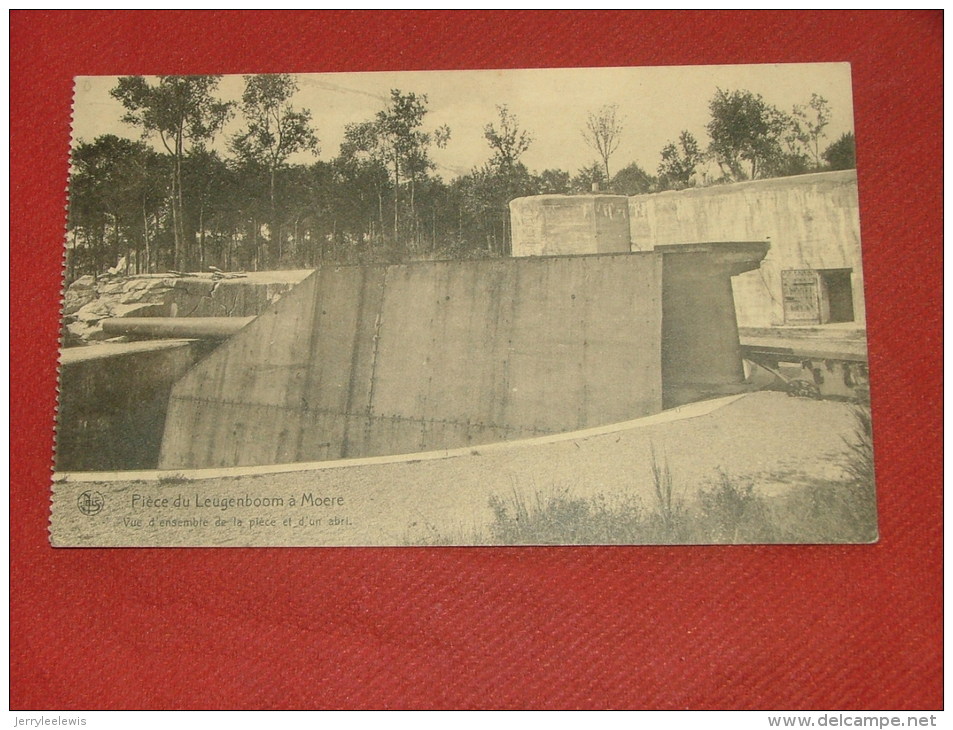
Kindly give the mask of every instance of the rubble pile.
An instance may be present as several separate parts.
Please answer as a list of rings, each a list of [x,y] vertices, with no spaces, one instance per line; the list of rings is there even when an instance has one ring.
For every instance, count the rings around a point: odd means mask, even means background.
[[[244,317],[257,315],[310,272],[306,271],[287,271],[228,274],[214,270],[209,273],[188,273],[176,272],[131,276],[82,276],[66,289],[63,306],[63,346],[74,346],[108,339],[101,325],[103,319],[123,317],[218,317],[227,316]]]

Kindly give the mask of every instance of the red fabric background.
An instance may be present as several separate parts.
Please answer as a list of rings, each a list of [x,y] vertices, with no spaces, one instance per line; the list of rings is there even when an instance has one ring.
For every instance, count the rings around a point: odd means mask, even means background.
[[[942,12],[683,12],[352,13],[86,12],[14,11],[11,16],[11,704],[13,709],[258,708],[485,708],[935,709],[941,707],[941,392]],[[46,532],[55,389],[59,291],[72,78],[76,74],[196,73],[792,62],[852,61],[882,540],[874,546],[659,548],[52,550]]]

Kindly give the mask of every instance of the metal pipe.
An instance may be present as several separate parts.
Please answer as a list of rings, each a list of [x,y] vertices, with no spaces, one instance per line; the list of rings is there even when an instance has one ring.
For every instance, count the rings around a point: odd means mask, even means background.
[[[136,339],[163,339],[174,338],[224,340],[230,338],[256,317],[137,317],[103,319],[102,324],[104,333],[111,336],[126,336]]]

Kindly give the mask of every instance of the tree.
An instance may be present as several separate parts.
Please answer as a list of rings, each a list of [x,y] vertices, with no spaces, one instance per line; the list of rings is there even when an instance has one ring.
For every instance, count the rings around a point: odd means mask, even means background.
[[[534,138],[526,131],[520,129],[517,117],[509,111],[507,105],[498,105],[499,127],[491,123],[484,126],[484,136],[491,148],[492,154],[490,164],[497,169],[504,172],[515,168],[519,163],[520,156],[527,151]]]
[[[415,185],[418,174],[432,167],[428,152],[429,145],[434,141],[440,146],[445,146],[450,136],[450,128],[442,127],[432,135],[422,130],[423,120],[427,112],[427,96],[411,92],[405,94],[397,89],[391,89],[391,105],[378,113],[376,119],[376,130],[383,143],[394,172],[394,234],[396,243],[399,236],[399,192],[402,175],[411,181],[410,210],[412,221],[415,216]]]
[[[504,255],[511,251],[511,233],[509,213],[509,203],[513,198],[535,193],[535,186],[531,175],[520,159],[532,143],[533,137],[525,130],[520,128],[518,118],[510,112],[506,105],[497,105],[498,122],[485,125],[484,136],[491,150],[491,158],[480,173],[474,176],[475,187],[484,207],[484,226],[487,231],[487,251]],[[495,234],[497,221],[502,232],[498,238]]]
[[[650,175],[636,163],[632,162],[617,172],[610,183],[609,187],[615,193],[628,196],[644,194],[654,191],[658,185],[658,180]]]
[[[91,270],[98,274],[105,265],[126,254],[127,268],[132,262],[131,251],[142,251],[144,256],[136,256],[136,270],[148,269],[154,237],[150,230],[150,221],[154,220],[157,229],[166,190],[162,182],[165,173],[160,156],[142,143],[111,135],[102,135],[90,143],[80,142],[72,152],[69,207],[69,225],[74,237],[74,255],[79,231],[83,234],[84,249],[90,256]]]
[[[822,156],[832,170],[839,170],[852,169],[856,168],[855,138],[853,132],[846,132],[839,138],[825,149]]]
[[[126,111],[122,118],[123,122],[140,127],[144,136],[157,134],[162,145],[173,160],[172,189],[173,232],[175,241],[174,264],[177,268],[186,268],[188,259],[188,254],[183,217],[182,163],[188,150],[195,145],[200,145],[211,140],[227,119],[231,106],[212,97],[221,76],[159,76],[156,84],[151,84],[142,76],[120,77],[111,95],[121,102]]]
[[[349,186],[356,186],[359,197],[372,190],[377,202],[377,229],[373,237],[383,242],[385,227],[384,201],[386,192],[390,190],[390,177],[384,139],[379,135],[376,121],[368,121],[360,123],[352,123],[345,126],[345,138],[341,145],[339,157],[336,161],[340,179],[346,180]]]
[[[603,166],[594,161],[591,165],[581,168],[571,180],[571,192],[581,194],[589,193],[593,191],[593,186],[596,185],[600,188],[604,187],[607,182]]]
[[[658,168],[659,186],[663,189],[682,189],[690,186],[692,177],[697,166],[704,161],[704,156],[695,137],[687,130],[683,130],[679,137],[678,142],[669,142],[661,151],[661,161]]]
[[[216,230],[218,221],[222,220],[224,211],[232,205],[233,201],[222,196],[222,190],[226,187],[228,172],[226,164],[216,152],[199,147],[190,151],[183,163],[183,173],[182,188],[185,194],[187,237],[197,243],[196,263],[201,271],[214,261],[218,265],[225,263],[221,258],[214,259],[210,250],[208,237],[211,233],[217,248],[222,248],[220,231]]]
[[[710,152],[727,178],[731,180],[755,179],[768,176],[779,167],[783,157],[782,141],[785,130],[789,128],[791,118],[773,106],[766,103],[761,96],[745,90],[728,92],[718,88],[709,105],[711,117],[706,129],[711,139]]]
[[[557,169],[547,169],[536,175],[536,185],[539,194],[568,194],[571,190],[571,177],[569,173],[563,170]]]
[[[807,106],[801,105],[794,105],[792,117],[796,120],[795,126],[801,133],[801,139],[813,157],[815,169],[821,167],[821,156],[819,150],[819,142],[824,135],[823,130],[829,123],[831,114],[829,105],[826,99],[813,92],[810,101]]]
[[[304,151],[318,152],[318,139],[311,125],[311,112],[307,109],[295,110],[289,101],[299,88],[291,74],[245,75],[245,88],[242,98],[241,108],[247,128],[232,139],[231,145],[238,158],[256,160],[266,169],[269,179],[269,226],[272,245],[275,249],[274,253],[279,264],[282,256],[282,236],[275,198],[276,176],[292,154]]]
[[[469,239],[474,248],[481,247],[485,254],[501,256],[509,253],[511,238],[509,211],[509,201],[516,197],[536,193],[535,181],[523,164],[519,163],[507,170],[501,170],[491,162],[487,163],[454,182],[462,198],[462,204],[467,214],[467,223],[464,227],[462,215],[457,237]]]
[[[372,121],[347,126],[341,155],[354,159],[364,159],[373,164],[380,164],[390,171],[393,184],[393,235],[395,245],[400,241],[400,190],[403,182],[409,182],[409,197],[410,219],[414,226],[414,239],[417,227],[415,194],[417,180],[434,166],[429,156],[429,148],[433,144],[443,148],[451,137],[449,127],[442,126],[432,132],[423,131],[423,121],[427,113],[427,96],[392,89],[389,106],[377,113]],[[381,213],[383,209],[383,196],[379,198]]]
[[[603,163],[606,180],[610,180],[609,159],[618,147],[623,128],[621,123],[625,120],[618,116],[618,105],[604,105],[597,112],[588,114],[586,126],[582,133],[583,138],[590,147],[596,151]]]

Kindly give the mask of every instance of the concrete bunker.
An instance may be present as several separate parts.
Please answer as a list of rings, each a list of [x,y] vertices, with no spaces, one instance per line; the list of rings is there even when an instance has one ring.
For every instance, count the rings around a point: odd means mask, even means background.
[[[627,252],[631,251],[628,200],[627,196],[602,194],[588,195],[558,195],[554,194],[517,198],[510,202],[510,213],[512,228],[512,250],[514,256],[569,255]]]
[[[572,431],[650,415],[673,405],[730,391],[744,380],[729,277],[758,264],[768,247],[765,243],[704,244],[647,252],[322,268],[181,378],[172,388],[159,463],[162,470],[327,460],[430,451]]]
[[[628,248],[628,214],[625,197],[593,195],[555,201],[561,195],[513,201],[514,257],[497,259],[354,266],[326,266],[316,270],[240,329],[210,354],[173,349],[176,364],[156,387],[135,380],[152,372],[148,367],[138,376],[118,358],[84,368],[64,365],[64,412],[59,420],[57,469],[64,470],[155,468],[171,470],[306,462],[433,451],[575,431],[649,416],[676,405],[743,390],[744,374],[731,283],[732,276],[758,267],[768,250],[767,242],[686,243],[633,252]],[[80,388],[69,385],[70,369],[105,386],[150,393],[147,419],[130,429],[144,409],[124,394],[106,414],[95,414],[86,397],[103,389],[90,383]],[[92,412],[107,459],[74,458],[91,442],[82,440]],[[147,443],[146,456],[126,454],[134,443]],[[535,243],[523,245],[528,231]]]

